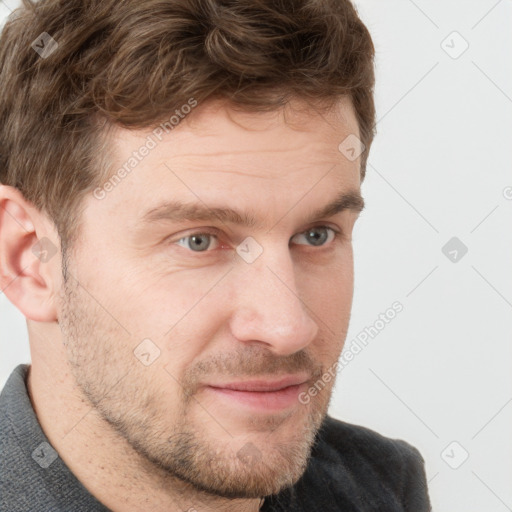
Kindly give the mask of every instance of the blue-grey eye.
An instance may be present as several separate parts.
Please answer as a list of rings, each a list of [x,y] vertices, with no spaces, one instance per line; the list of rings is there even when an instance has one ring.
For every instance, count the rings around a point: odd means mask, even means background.
[[[208,250],[211,246],[212,239],[216,238],[214,235],[206,233],[198,233],[181,238],[175,243],[180,244],[181,242],[185,243],[182,246],[195,252],[204,252]]]
[[[302,233],[295,235],[292,239],[296,243],[300,243],[296,241],[297,237],[302,237],[302,239],[306,240],[306,244],[314,246],[320,246],[324,245],[328,242],[332,241],[336,237],[336,232],[331,228],[325,226],[321,226],[312,228]]]

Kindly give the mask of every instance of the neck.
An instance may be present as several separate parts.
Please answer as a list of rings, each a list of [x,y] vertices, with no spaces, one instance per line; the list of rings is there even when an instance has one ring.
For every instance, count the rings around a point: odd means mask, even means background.
[[[42,429],[52,445],[68,468],[93,496],[112,511],[135,512],[144,509],[156,512],[194,512],[222,511],[257,512],[263,502],[259,499],[229,499],[211,495],[199,490],[171,475],[142,456],[108,423],[101,417],[76,386],[72,374],[68,371],[61,373],[54,371],[55,359],[52,366],[40,360],[31,366],[27,378],[27,385],[31,401]]]

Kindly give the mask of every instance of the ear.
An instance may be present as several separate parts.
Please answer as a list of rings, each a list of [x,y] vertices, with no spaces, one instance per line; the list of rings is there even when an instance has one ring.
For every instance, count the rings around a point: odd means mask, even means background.
[[[59,238],[53,225],[46,216],[25,200],[20,191],[10,186],[0,185],[0,289],[27,319],[42,322],[57,321],[56,298],[60,289],[59,275],[60,263],[60,245]]]

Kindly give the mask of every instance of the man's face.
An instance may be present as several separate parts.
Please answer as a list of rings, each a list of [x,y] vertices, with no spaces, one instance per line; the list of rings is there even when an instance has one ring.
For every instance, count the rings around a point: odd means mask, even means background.
[[[113,174],[151,137],[158,144],[102,199],[86,197],[82,234],[67,259],[67,274],[58,316],[73,373],[79,386],[99,412],[149,463],[203,490],[222,496],[251,498],[271,494],[296,481],[304,471],[316,433],[327,410],[334,380],[325,381],[323,389],[305,405],[297,398],[331,368],[340,355],[349,321],[353,289],[352,229],[358,214],[356,207],[314,215],[344,194],[360,193],[359,162],[347,159],[337,147],[349,134],[359,134],[351,103],[344,99],[337,110],[324,115],[295,111],[252,114],[233,111],[219,103],[200,106],[160,141],[152,132],[118,130],[115,138]],[[218,208],[237,211],[240,216],[215,216]],[[253,223],[237,222],[250,217]]]

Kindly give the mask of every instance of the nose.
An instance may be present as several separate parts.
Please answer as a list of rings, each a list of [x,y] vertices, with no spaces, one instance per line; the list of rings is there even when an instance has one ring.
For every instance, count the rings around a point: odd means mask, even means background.
[[[268,250],[254,262],[244,268],[242,276],[238,275],[234,284],[233,307],[230,323],[231,332],[239,341],[266,344],[275,355],[290,355],[306,347],[316,338],[318,331],[318,325],[314,319],[308,305],[303,302],[297,288],[293,262],[288,251],[281,251],[285,254],[269,258]]]

